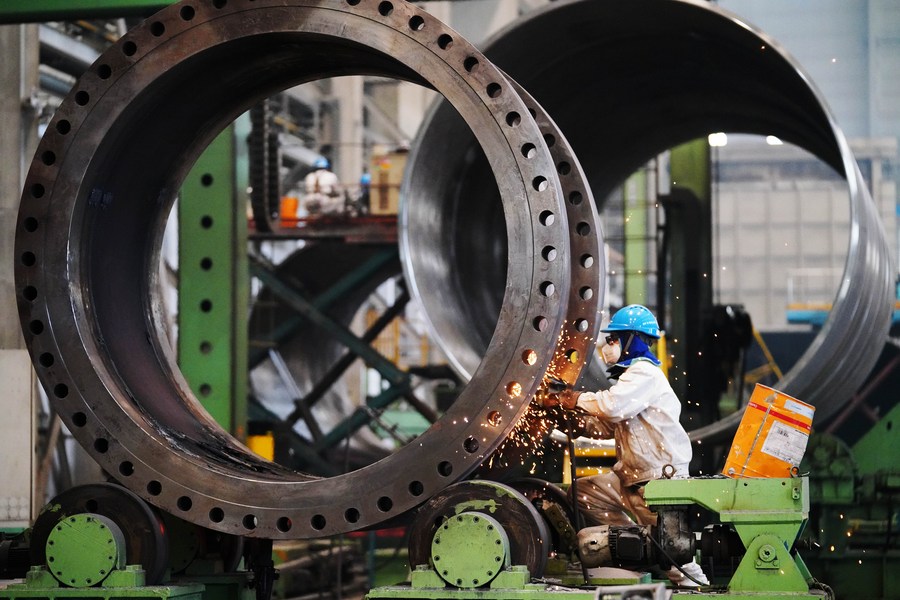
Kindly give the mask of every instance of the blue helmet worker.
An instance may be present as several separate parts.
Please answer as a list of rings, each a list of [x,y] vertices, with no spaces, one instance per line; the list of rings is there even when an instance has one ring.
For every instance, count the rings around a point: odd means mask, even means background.
[[[692,450],[688,435],[680,423],[681,405],[650,347],[661,335],[657,320],[649,309],[641,305],[629,305],[617,311],[603,330],[604,337],[601,353],[612,372],[618,379],[608,390],[586,391],[565,390],[550,401],[569,409],[577,409],[591,416],[596,430],[602,438],[615,438],[617,461],[610,472],[578,479],[576,501],[587,526],[632,525],[656,525],[656,514],[651,511],[644,500],[643,487],[648,481],[666,476],[687,477]],[[696,563],[686,566],[695,575],[702,576],[702,569]],[[674,580],[682,574],[675,569],[670,576]]]
[[[307,216],[313,216],[344,213],[345,207],[343,189],[336,174],[330,171],[330,162],[325,157],[319,157],[313,163],[313,169],[304,179],[305,194],[301,201],[301,207]]]

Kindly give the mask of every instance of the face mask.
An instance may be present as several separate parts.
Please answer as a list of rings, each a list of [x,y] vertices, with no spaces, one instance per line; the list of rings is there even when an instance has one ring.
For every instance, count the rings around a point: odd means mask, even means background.
[[[621,347],[619,343],[615,343],[613,344],[606,344],[601,347],[601,352],[604,362],[608,365],[614,365],[619,361],[621,354]]]

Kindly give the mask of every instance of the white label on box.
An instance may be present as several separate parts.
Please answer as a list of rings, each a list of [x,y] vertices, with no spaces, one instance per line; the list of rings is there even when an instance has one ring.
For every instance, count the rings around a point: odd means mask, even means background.
[[[801,415],[811,420],[813,419],[814,411],[813,407],[789,399],[785,399],[785,409]]]
[[[761,449],[765,453],[775,457],[792,465],[798,466],[806,449],[808,438],[808,434],[786,425],[778,421],[774,421]]]

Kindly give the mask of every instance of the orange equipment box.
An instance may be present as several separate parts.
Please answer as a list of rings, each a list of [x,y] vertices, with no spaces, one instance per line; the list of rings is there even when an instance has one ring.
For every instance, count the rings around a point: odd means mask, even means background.
[[[815,407],[766,386],[757,383],[736,433],[722,473],[734,478],[747,477],[790,477],[793,470],[799,466],[807,445]]]

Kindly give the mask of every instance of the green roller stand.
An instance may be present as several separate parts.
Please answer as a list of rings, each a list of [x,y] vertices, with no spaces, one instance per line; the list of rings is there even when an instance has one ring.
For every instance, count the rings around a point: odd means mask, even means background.
[[[96,514],[84,513],[70,516],[58,522],[47,538],[46,547],[46,555],[47,565],[51,573],[61,584],[75,588],[83,588],[98,584],[108,577],[110,573],[125,566],[125,541],[121,530],[109,518]]]
[[[107,576],[102,587],[90,587],[76,588],[62,586],[45,567],[40,566],[32,567],[23,584],[13,584],[0,591],[0,599],[15,600],[23,599],[46,600],[55,600],[65,598],[101,600],[133,599],[162,600],[203,600],[204,585],[200,584],[161,586],[144,586],[144,572],[139,565],[128,565],[123,569],[114,571]]]
[[[482,513],[466,512],[447,520],[433,536],[431,557],[436,570],[444,581],[461,588],[475,588],[491,582],[501,570],[509,566],[509,540],[501,525],[493,518]]]

